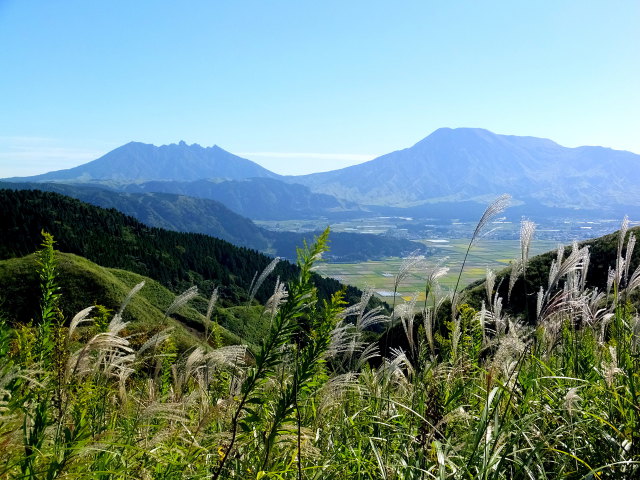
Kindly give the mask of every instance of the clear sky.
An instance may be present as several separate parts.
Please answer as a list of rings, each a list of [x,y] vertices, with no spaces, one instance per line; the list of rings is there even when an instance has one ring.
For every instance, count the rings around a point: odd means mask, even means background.
[[[341,167],[412,145],[439,127],[484,127],[497,133],[548,137],[565,146],[600,145],[640,153],[640,0],[463,1],[257,0],[161,1],[121,0],[0,0],[0,177],[41,173],[82,164],[132,140],[159,145],[181,141],[209,146],[215,144],[280,173],[298,174]]]

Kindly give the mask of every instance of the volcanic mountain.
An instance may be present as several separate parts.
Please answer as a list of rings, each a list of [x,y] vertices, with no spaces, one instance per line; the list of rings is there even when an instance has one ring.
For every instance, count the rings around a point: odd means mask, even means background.
[[[621,205],[640,207],[640,155],[601,147],[566,148],[548,139],[530,137],[499,135],[483,129],[467,128],[441,128],[409,148],[393,152],[361,164],[337,170],[303,176],[287,177],[287,181],[303,184],[316,191],[363,204],[377,205],[410,206],[436,202],[484,201],[502,193],[510,193],[516,201],[530,202],[551,207],[582,209]]]
[[[217,146],[203,147],[197,144],[189,145],[182,141],[177,144],[158,146],[136,142],[130,142],[109,152],[98,159],[76,167],[29,177],[10,179],[15,181],[23,180],[43,182],[89,183],[97,181],[118,184],[139,183],[147,181],[190,181],[202,179],[213,179],[236,180],[257,177],[278,178],[278,175],[247,159],[235,155]]]

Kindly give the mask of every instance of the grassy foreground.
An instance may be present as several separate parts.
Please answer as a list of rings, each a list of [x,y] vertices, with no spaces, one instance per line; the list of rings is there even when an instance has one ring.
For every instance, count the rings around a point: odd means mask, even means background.
[[[540,291],[537,311],[522,319],[507,318],[489,272],[485,305],[477,312],[454,295],[448,322],[436,325],[437,311],[443,299],[435,295],[438,278],[447,272],[434,266],[425,289],[429,306],[418,313],[413,300],[396,306],[391,318],[367,307],[372,292],[365,293],[360,304],[345,309],[340,292],[320,305],[311,280],[312,265],[325,249],[328,231],[312,246],[300,251],[298,278],[286,285],[277,283],[262,313],[270,328],[253,356],[241,346],[221,346],[212,323],[210,343],[179,356],[168,332],[162,331],[134,350],[122,316],[131,296],[108,322],[90,319],[95,312],[86,309],[70,320],[58,315],[59,289],[52,239],[46,239],[37,261],[41,285],[39,322],[15,329],[0,323],[0,478],[98,478],[377,479],[640,478],[640,321],[627,296],[640,285],[640,268],[630,273],[628,265],[635,240],[622,225],[616,265],[612,266],[608,292],[585,289],[589,252],[576,246],[567,257],[560,253]],[[368,342],[372,325],[402,324],[410,347],[380,359],[376,343]],[[526,275],[529,232],[525,230],[521,261],[513,276]],[[168,316],[191,297],[181,295],[168,309]],[[396,274],[396,285],[402,281],[405,270]]]

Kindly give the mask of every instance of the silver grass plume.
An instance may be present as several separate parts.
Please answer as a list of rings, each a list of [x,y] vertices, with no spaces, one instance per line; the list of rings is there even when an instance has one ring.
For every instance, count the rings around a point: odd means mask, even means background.
[[[536,318],[540,319],[540,318],[542,311],[543,302],[545,295],[544,289],[541,285],[539,291],[537,295],[536,310]]]
[[[226,368],[236,372],[245,366],[245,361],[247,353],[247,345],[231,345],[229,346],[221,347],[213,350],[206,355],[205,359],[208,365]]]
[[[571,416],[572,414],[578,404],[582,399],[577,393],[578,387],[573,387],[568,390],[564,398],[564,407]]]
[[[169,338],[170,338],[173,328],[174,327],[170,327],[163,330],[155,334],[150,338],[139,348],[137,352],[137,356],[139,356],[146,351],[152,348],[154,349]]]
[[[509,278],[509,282],[507,300],[510,301],[510,297],[513,289],[517,280],[524,270],[524,265],[521,259],[514,259],[511,264],[511,268]]]
[[[367,329],[375,325],[386,323],[390,320],[388,316],[379,313],[382,311],[382,307],[376,307],[367,311],[367,307],[373,295],[373,291],[372,287],[368,286],[364,288],[361,298],[358,303],[344,309],[339,315],[340,318],[345,319],[351,316],[357,317],[354,323],[357,330],[362,331]]]
[[[218,288],[219,287],[215,287],[212,292],[212,294],[209,300],[204,322],[205,330],[205,340],[208,341],[209,337],[209,326],[211,322],[211,318],[215,304],[216,304],[219,297]]]
[[[435,262],[436,264],[426,269],[425,294],[424,307],[426,310],[428,297],[431,291],[438,288],[438,279],[445,275],[449,272],[450,268],[442,265],[450,258],[447,256]]]
[[[414,333],[415,305],[417,298],[417,293],[412,296],[410,301],[396,307],[397,315],[394,311],[394,316],[400,318],[408,342],[413,355],[417,354]]]
[[[625,285],[628,280],[629,270],[635,245],[636,243],[636,239],[635,234],[631,233],[628,240],[625,254],[624,265],[624,279]]]
[[[424,327],[425,333],[431,354],[435,356],[435,344],[433,334],[434,312],[431,308],[427,308],[423,313]]]
[[[252,280],[250,287],[249,304],[254,299],[257,292],[267,277],[272,273],[280,259],[280,257],[275,257],[267,266],[260,275],[255,282],[255,284]]]
[[[622,256],[622,252],[624,243],[629,226],[629,221],[628,216],[625,215],[621,224],[620,231],[619,229],[618,245],[616,261],[616,280],[619,280],[621,278],[623,266],[622,264],[624,260]]]
[[[590,255],[586,255],[583,260],[582,268],[580,270],[580,278],[579,289],[582,293],[586,288],[586,281],[589,267],[590,263]]]
[[[197,286],[192,286],[181,294],[176,297],[172,303],[167,309],[165,313],[165,317],[167,317],[174,313],[179,309],[186,304],[192,299],[197,296],[198,292]]]
[[[631,351],[632,355],[638,355],[638,347],[640,343],[640,316],[635,316],[630,320],[631,338]]]
[[[589,253],[589,247],[585,246],[580,249],[575,241],[572,246],[571,252],[567,258],[563,260],[563,248],[559,246],[558,251],[557,259],[552,262],[549,273],[549,281],[548,288],[543,300],[543,305],[547,302],[552,291],[554,289],[561,278],[576,270],[582,270],[584,266],[588,261]]]
[[[69,329],[67,335],[67,343],[68,343],[78,325],[91,320],[90,318],[87,318],[89,314],[94,308],[94,306],[90,306],[77,313],[73,318],[70,324]]]
[[[121,316],[124,310],[127,306],[131,300],[142,288],[145,284],[144,280],[133,287],[129,292],[121,304],[117,313],[117,314]]]
[[[413,270],[417,268],[424,260],[424,256],[417,254],[417,251],[414,251],[407,257],[403,260],[397,273],[394,280],[394,292],[393,304],[392,308],[394,308],[397,294],[398,288],[403,279]]]
[[[212,315],[213,309],[219,297],[218,288],[219,287],[215,287],[210,298],[205,318],[207,322],[207,325],[210,320]]]
[[[625,290],[627,295],[628,295],[640,286],[640,264],[634,271],[628,281]]]
[[[106,333],[112,336],[118,336],[121,331],[125,328],[128,322],[125,322],[119,314],[115,314],[108,326]]]
[[[509,322],[509,332],[501,335],[499,339],[498,348],[494,356],[492,364],[499,371],[508,371],[512,369],[508,368],[521,356],[527,347],[526,338],[529,332],[528,328],[521,323],[517,322]]]
[[[505,210],[509,205],[512,197],[508,194],[503,194],[491,203],[486,209],[476,227],[472,236],[471,243],[473,243],[477,238],[482,229],[494,218],[499,214]]]
[[[459,317],[453,320],[454,328],[451,337],[451,363],[455,363],[457,356],[459,343],[461,336],[461,321]]]
[[[116,328],[112,331],[103,332],[96,335],[86,343],[84,347],[72,354],[67,361],[67,369],[65,375],[67,379],[76,376],[83,376],[92,372],[96,372],[101,368],[107,372],[111,363],[119,363],[123,357],[127,357],[127,362],[134,359],[127,356],[134,352],[129,346],[128,339],[118,336],[119,331],[124,324],[119,322],[115,324]]]
[[[610,294],[615,278],[616,275],[614,270],[609,267],[607,278],[606,289],[607,296]]]
[[[488,266],[486,269],[486,274],[485,287],[487,298],[489,304],[489,308],[492,309],[492,298],[495,285],[496,276],[494,272]]]
[[[331,410],[335,408],[342,408],[344,404],[340,401],[344,395],[349,392],[360,393],[360,386],[358,382],[358,374],[351,372],[337,375],[330,378],[320,389],[316,394],[319,399],[318,404],[318,409],[321,414],[326,414]]]
[[[610,359],[602,362],[602,374],[608,387],[612,386],[615,379],[615,376],[623,372],[617,365],[617,353],[615,347],[609,346]]]
[[[430,307],[423,311],[423,320],[425,333],[432,355],[435,355],[435,343],[433,333],[435,320],[437,313],[447,297],[439,297],[433,308]]]
[[[388,382],[392,382],[399,387],[409,388],[411,384],[409,378],[414,373],[414,369],[405,352],[402,349],[390,348],[390,360],[385,359],[383,364],[380,368],[380,372],[385,380]]]
[[[355,367],[356,371],[360,371],[368,365],[371,360],[380,356],[379,348],[377,343],[370,343],[362,350],[356,362]]]
[[[508,194],[504,194],[500,196],[493,202],[489,205],[483,214],[474,231],[461,266],[459,274],[452,296],[452,312],[455,312],[455,308],[457,301],[456,297],[463,270],[470,250],[483,228],[496,216],[507,208],[511,200],[511,196]]]
[[[593,325],[600,322],[605,314],[607,313],[607,309],[600,306],[605,303],[606,297],[604,292],[599,292],[597,288],[585,294],[583,303],[581,301],[583,312],[582,310],[582,315],[585,321],[588,325]]]
[[[603,315],[600,321],[600,330],[599,334],[598,341],[600,345],[604,345],[605,341],[605,335],[607,328],[614,316],[614,314],[609,312]]]
[[[276,315],[281,305],[285,302],[288,297],[288,293],[286,289],[286,285],[278,277],[274,288],[274,292],[267,302],[265,307],[269,314],[271,319],[275,318]]]
[[[481,308],[474,316],[474,321],[477,321],[480,327],[482,334],[482,347],[486,346],[488,337],[487,336],[487,327],[486,329],[487,318],[490,314],[486,307],[484,299],[481,304]]]
[[[530,246],[535,232],[536,226],[534,222],[527,220],[523,220],[521,223],[520,237],[521,257],[521,265],[523,280],[523,288],[525,300],[525,308],[526,318],[529,319],[529,308],[527,280],[527,266],[529,258]],[[511,290],[513,287],[510,287],[510,292]]]
[[[502,311],[502,297],[501,297],[497,295],[494,298],[494,305],[493,312],[495,319],[496,317],[496,322],[499,322],[501,317]]]
[[[530,245],[537,225],[533,222],[528,220],[524,220],[521,222],[520,237],[521,254],[521,258],[523,265],[523,271],[526,272],[526,265],[528,261],[529,257]]]

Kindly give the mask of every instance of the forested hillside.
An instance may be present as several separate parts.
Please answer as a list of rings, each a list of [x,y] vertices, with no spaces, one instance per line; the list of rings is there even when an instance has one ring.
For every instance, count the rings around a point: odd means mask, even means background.
[[[292,261],[296,261],[296,248],[313,240],[314,234],[267,230],[256,225],[250,219],[237,214],[218,201],[190,196],[167,193],[127,193],[94,186],[54,183],[18,183],[2,182],[0,186],[16,190],[30,189],[57,192],[103,208],[112,208],[131,216],[150,226],[183,232],[207,234],[242,247],[254,249],[266,254],[286,258]],[[326,259],[337,262],[375,260],[393,256],[402,256],[418,250],[423,252],[427,250],[423,244],[389,236],[340,232],[331,234],[331,250],[326,253]]]
[[[260,272],[271,262],[271,258],[254,250],[236,247],[226,242],[203,234],[181,233],[150,227],[113,209],[102,209],[65,196],[49,192],[0,190],[0,223],[3,227],[3,234],[0,240],[0,259],[24,256],[37,250],[41,241],[40,234],[43,230],[53,235],[60,251],[77,254],[105,267],[120,268],[151,277],[177,293],[195,284],[205,291],[210,291],[219,285],[222,303],[237,304],[248,299],[247,291],[256,272]],[[313,275],[322,299],[341,288],[337,281]],[[289,262],[280,261],[272,275],[287,281],[296,276],[297,268]],[[255,297],[263,303],[271,294],[272,286],[263,286]],[[353,287],[347,287],[349,298],[355,301],[361,293]]]

